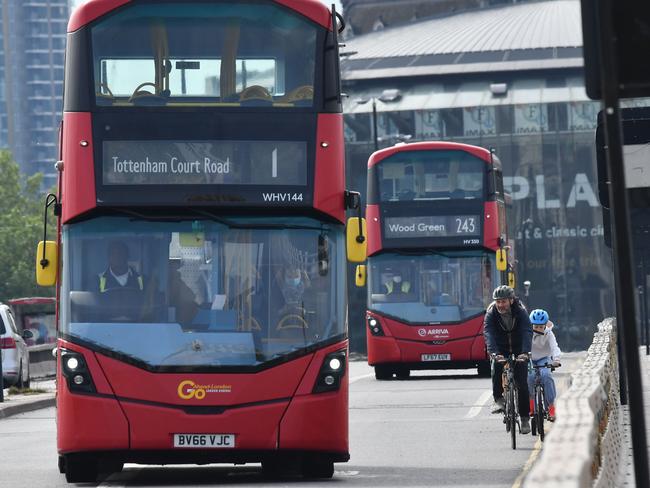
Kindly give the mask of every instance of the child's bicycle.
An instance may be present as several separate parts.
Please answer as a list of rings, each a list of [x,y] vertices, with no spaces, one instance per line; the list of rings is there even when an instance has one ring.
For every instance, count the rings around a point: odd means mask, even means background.
[[[544,420],[551,420],[542,382],[541,369],[547,368],[553,371],[558,367],[561,366],[560,364],[554,365],[547,363],[544,365],[532,365],[535,371],[534,394],[533,398],[534,412],[532,413],[531,424],[531,434],[534,436],[539,433],[540,439],[543,443],[545,437]]]

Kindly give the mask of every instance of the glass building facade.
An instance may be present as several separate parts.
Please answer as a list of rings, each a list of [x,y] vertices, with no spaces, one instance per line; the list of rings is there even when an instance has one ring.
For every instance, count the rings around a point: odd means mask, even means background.
[[[442,86],[401,82],[390,86],[374,86],[361,90],[359,84],[347,89],[350,94],[346,108],[346,151],[349,188],[364,190],[368,157],[374,151],[372,100],[376,106],[377,144],[380,149],[400,141],[451,140],[494,149],[503,164],[504,182],[512,200],[507,216],[509,237],[513,240],[516,265],[517,291],[529,308],[545,308],[557,326],[555,332],[562,347],[567,350],[584,349],[590,343],[597,324],[603,318],[614,314],[613,272],[610,249],[605,246],[601,205],[598,199],[595,136],[599,103],[587,100],[581,75],[569,73],[566,77],[511,79],[502,85],[506,93],[493,94],[489,81],[460,82]],[[350,309],[350,326],[353,348],[363,348],[364,326],[365,290],[353,291]],[[382,102],[382,90],[398,88],[402,96],[390,102]],[[532,283],[527,298],[522,284],[526,279]]]
[[[0,146],[11,150],[23,173],[30,174],[41,172],[46,176],[44,185],[49,188],[56,182],[56,173],[53,165],[57,158],[58,130],[62,107],[64,56],[66,33],[69,10],[67,0],[38,0],[12,1],[2,0],[0,4],[0,35],[2,39],[0,61]]]

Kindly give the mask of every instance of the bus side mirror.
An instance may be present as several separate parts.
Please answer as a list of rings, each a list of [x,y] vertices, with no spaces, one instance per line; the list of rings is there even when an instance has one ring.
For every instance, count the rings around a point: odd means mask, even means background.
[[[36,281],[39,286],[51,286],[55,285],[56,281],[58,266],[58,244],[54,241],[39,241],[36,257]]]
[[[366,285],[366,276],[367,270],[366,265],[358,265],[356,266],[355,275],[355,285],[358,287],[362,287]]]
[[[365,218],[353,217],[348,219],[347,228],[346,230],[347,258],[350,262],[362,263],[366,260],[367,247],[366,228],[366,223]]]
[[[509,286],[514,289],[516,286],[515,273],[511,271],[509,272],[508,273],[508,286]]]
[[[505,248],[501,248],[496,251],[496,266],[498,271],[505,271],[507,268],[507,251]]]

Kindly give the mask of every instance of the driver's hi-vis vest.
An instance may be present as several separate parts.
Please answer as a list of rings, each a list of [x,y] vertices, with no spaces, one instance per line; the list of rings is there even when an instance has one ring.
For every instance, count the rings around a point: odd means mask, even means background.
[[[410,290],[410,282],[406,281],[401,282],[401,287],[400,291],[403,293],[408,293]],[[387,289],[387,294],[390,294],[394,292],[394,282],[392,281],[388,281],[390,282],[385,283],[385,285]]]
[[[99,274],[99,290],[101,294],[108,290],[113,289],[119,289],[134,288],[143,291],[143,277],[131,268],[129,268],[127,281],[124,286],[120,284],[109,270],[107,270]]]

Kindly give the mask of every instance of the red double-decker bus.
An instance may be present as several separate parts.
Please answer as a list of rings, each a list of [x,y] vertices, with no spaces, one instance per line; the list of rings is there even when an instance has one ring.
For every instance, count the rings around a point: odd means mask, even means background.
[[[368,268],[367,273],[368,307],[366,318],[368,361],[374,367],[377,380],[408,377],[411,370],[464,368],[477,367],[480,375],[489,375],[490,368],[482,331],[483,317],[493,289],[506,278],[502,272],[507,266],[505,209],[501,165],[497,157],[484,148],[449,142],[423,142],[410,144],[402,144],[375,152],[369,159],[366,217],[368,228]],[[365,275],[363,267],[357,273],[363,283]]]
[[[60,468],[69,482],[92,481],[101,473],[120,471],[125,463],[259,463],[272,473],[295,467],[307,477],[332,477],[334,462],[348,461],[348,398],[344,212],[359,199],[344,190],[343,131],[339,80],[337,15],[315,0],[190,1],[146,0],[90,0],[74,12],[68,26],[58,202],[59,242],[40,243],[37,268],[40,284],[58,284],[57,442]],[[362,237],[352,239],[347,252],[365,254]]]

